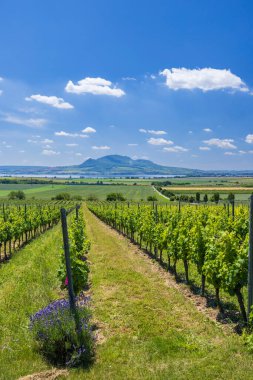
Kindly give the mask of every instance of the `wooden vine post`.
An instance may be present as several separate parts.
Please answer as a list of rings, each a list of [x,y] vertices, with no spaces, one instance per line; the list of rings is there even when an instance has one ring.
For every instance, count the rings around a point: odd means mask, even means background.
[[[248,320],[250,314],[251,308],[253,304],[253,193],[250,197],[250,202],[249,223],[249,245],[248,264]]]

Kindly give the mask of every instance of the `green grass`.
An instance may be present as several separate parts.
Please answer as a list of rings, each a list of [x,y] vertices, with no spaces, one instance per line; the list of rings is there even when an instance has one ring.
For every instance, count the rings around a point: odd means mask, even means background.
[[[10,190],[23,190],[26,195],[27,199],[35,197],[37,199],[50,199],[60,193],[63,192],[69,193],[72,196],[80,196],[84,199],[91,195],[95,196],[100,200],[105,200],[108,193],[119,192],[125,196],[127,200],[139,201],[142,199],[146,201],[149,195],[156,195],[159,199],[164,201],[164,197],[159,197],[154,191],[151,186],[119,185],[65,185],[61,184],[53,185],[31,185],[18,185],[0,185],[0,198],[5,197],[9,194]]]
[[[92,249],[90,253],[92,284],[92,296],[93,314],[99,325],[102,342],[97,347],[97,361],[85,374],[80,370],[72,371],[68,379],[134,379],[176,380],[229,379],[252,379],[253,363],[252,357],[247,351],[240,336],[226,332],[217,324],[211,321],[197,310],[194,305],[170,284],[166,284],[164,277],[157,269],[156,265],[135,250],[125,238],[120,237],[114,232],[100,222],[86,210],[87,231],[92,242]]]
[[[60,259],[59,252],[62,245],[60,226],[56,226],[53,230],[47,232],[21,250],[14,254],[13,258],[7,263],[1,265],[0,270],[0,380],[13,380],[17,379],[21,376],[48,368],[47,364],[43,361],[42,357],[33,350],[33,342],[28,327],[30,315],[44,307],[54,299],[59,298],[59,281],[57,278],[57,271]]]

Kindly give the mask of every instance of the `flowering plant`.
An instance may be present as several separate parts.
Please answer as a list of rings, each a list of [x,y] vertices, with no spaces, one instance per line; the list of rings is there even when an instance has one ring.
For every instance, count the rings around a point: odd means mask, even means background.
[[[91,362],[94,354],[94,340],[92,334],[90,322],[91,314],[87,306],[88,297],[86,299],[78,303],[76,312],[79,323],[77,328],[75,319],[70,309],[69,301],[62,299],[53,302],[46,307],[30,317],[30,328],[34,336],[37,343],[37,347],[42,354],[54,365],[60,365],[75,366],[82,365],[84,366]]]

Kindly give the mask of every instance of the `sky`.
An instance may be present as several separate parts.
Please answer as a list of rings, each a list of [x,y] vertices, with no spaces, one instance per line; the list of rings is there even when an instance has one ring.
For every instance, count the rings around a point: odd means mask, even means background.
[[[95,158],[110,154],[126,155],[135,159],[140,158],[148,159],[163,165],[204,169],[253,169],[253,2],[249,0],[106,0],[1,0],[0,5],[0,165],[77,165],[90,157]]]

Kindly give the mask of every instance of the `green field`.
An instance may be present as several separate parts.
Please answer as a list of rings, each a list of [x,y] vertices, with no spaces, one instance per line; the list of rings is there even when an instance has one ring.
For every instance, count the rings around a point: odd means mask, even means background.
[[[105,200],[108,193],[119,192],[123,194],[127,200],[131,201],[131,200],[135,201],[146,200],[149,195],[155,195],[159,198],[164,201],[164,198],[160,197],[156,194],[151,186],[145,185],[76,185],[65,185],[61,184],[55,185],[22,185],[18,184],[14,185],[4,184],[0,184],[0,198],[6,198],[11,190],[23,190],[26,195],[27,199],[31,198],[42,199],[50,199],[60,193],[63,192],[69,193],[72,196],[81,196],[84,200],[91,195],[94,195],[99,200]]]

